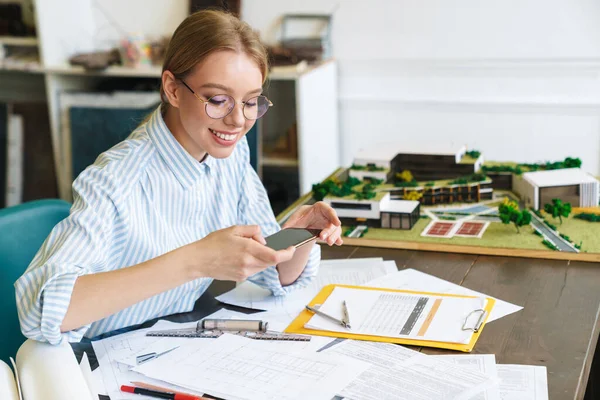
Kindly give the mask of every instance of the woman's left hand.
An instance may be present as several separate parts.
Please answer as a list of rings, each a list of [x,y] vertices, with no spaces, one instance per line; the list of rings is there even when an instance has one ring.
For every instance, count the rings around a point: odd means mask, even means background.
[[[301,206],[295,213],[291,215],[287,222],[284,224],[283,228],[295,228],[322,229],[319,237],[321,240],[327,242],[330,247],[334,244],[340,246],[343,242],[341,235],[341,223],[334,209],[324,202],[320,201],[310,206]]]

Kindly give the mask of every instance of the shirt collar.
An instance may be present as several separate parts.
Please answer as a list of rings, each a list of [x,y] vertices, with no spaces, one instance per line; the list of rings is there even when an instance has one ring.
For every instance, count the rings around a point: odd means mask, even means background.
[[[150,137],[161,156],[169,168],[183,187],[187,189],[197,183],[205,172],[210,173],[210,168],[215,164],[215,159],[208,154],[202,162],[198,161],[187,152],[175,138],[167,126],[162,116],[160,105],[154,112],[146,126],[146,129]]]

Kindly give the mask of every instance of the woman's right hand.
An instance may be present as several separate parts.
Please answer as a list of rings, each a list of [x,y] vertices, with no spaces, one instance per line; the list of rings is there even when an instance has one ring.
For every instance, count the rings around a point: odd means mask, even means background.
[[[283,250],[276,251],[266,246],[258,224],[247,226],[235,226],[215,231],[198,241],[188,245],[189,257],[193,278],[208,277],[219,280],[226,280],[240,282],[257,273],[267,268],[289,260],[293,257],[295,250],[293,246]]]

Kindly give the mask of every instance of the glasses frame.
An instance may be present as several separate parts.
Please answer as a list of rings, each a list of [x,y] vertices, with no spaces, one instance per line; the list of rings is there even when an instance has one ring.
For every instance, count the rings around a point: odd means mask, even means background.
[[[208,100],[203,100],[183,79],[179,79],[189,91],[199,100],[204,103],[205,107],[205,112],[208,117],[212,119],[222,119],[228,116],[234,109],[238,102],[231,96],[227,94],[219,94],[209,97]],[[208,104],[212,98],[218,96],[227,96],[233,99],[234,104],[230,111],[222,117],[215,118],[210,115],[206,109]],[[242,113],[245,119],[250,120],[257,120],[263,117],[267,113],[268,109],[264,114],[257,118],[253,119],[246,116],[245,112],[245,108],[246,102],[242,100]],[[273,104],[267,97],[262,95],[259,95],[252,98],[264,97],[268,102],[268,107],[273,107]]]

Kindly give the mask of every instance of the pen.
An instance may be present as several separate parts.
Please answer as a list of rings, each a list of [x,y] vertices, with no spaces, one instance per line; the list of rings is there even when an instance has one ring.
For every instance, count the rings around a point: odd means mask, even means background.
[[[139,381],[131,381],[130,383],[140,388],[150,389],[158,391],[170,392],[174,394],[189,396],[190,398],[198,400],[208,400],[210,399],[200,396],[191,394],[162,387]]]
[[[183,394],[172,392],[167,392],[159,391],[137,387],[122,385],[120,390],[123,392],[138,394],[157,398],[175,400],[201,400],[206,398],[191,395]]]
[[[178,348],[179,346],[173,348],[160,353],[153,352],[151,353],[140,355],[136,357],[136,362],[139,366],[140,365],[146,362],[159,357],[172,351]]]
[[[349,323],[331,316],[314,308],[307,305],[306,304],[305,308],[310,311],[316,314],[332,321],[336,323],[341,325],[346,328],[349,329],[351,328],[349,324]]]
[[[350,322],[349,313],[346,301],[344,300],[342,304],[343,317],[342,321],[344,321],[347,325],[348,328],[350,328]]]

